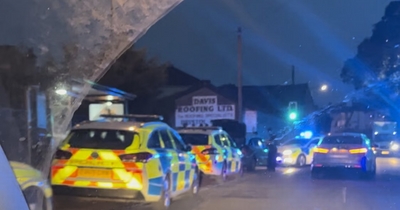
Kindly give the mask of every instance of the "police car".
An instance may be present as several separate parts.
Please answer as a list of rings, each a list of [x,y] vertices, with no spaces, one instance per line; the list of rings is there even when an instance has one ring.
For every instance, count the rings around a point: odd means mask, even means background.
[[[306,165],[310,165],[312,162],[313,152],[313,148],[317,146],[320,141],[323,137],[303,138],[296,138],[285,142],[278,147],[278,153],[277,162],[286,165],[295,165],[301,167]]]
[[[122,116],[115,115],[111,116],[102,116],[108,120],[87,122],[73,128],[55,155],[51,172],[51,182],[55,193],[69,193],[86,196],[91,195],[124,198],[143,201],[152,203],[154,209],[168,209],[171,200],[183,194],[196,195],[199,189],[199,177],[195,157],[190,153],[191,149],[186,146],[177,132],[164,123],[155,121],[150,122],[141,120],[159,116],[126,115]]]
[[[10,161],[10,164],[12,168],[16,178],[22,190],[30,209],[33,210],[52,210],[52,195],[53,195],[50,183],[44,178],[41,172],[26,164],[20,162]]]
[[[234,175],[241,176],[243,172],[241,160],[242,155],[240,149],[236,145],[232,138],[220,127],[190,127],[178,129],[180,135],[186,144],[191,145],[192,149],[192,153],[196,155],[196,158],[199,168],[203,174],[211,176],[222,182],[226,181],[227,175]]]

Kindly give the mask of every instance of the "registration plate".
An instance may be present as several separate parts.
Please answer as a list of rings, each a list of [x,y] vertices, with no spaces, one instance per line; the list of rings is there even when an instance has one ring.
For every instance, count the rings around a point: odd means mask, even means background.
[[[332,149],[331,152],[332,153],[343,153],[341,154],[346,153],[348,153],[348,150],[344,149],[338,149],[340,150],[336,149],[337,150]]]
[[[85,168],[81,168],[79,169],[78,170],[78,175],[79,177],[92,178],[111,178],[112,174],[112,170],[106,169],[97,169]]]
[[[345,158],[348,156],[344,155],[332,155],[329,157],[334,158]]]
[[[382,151],[383,156],[384,155],[388,155],[389,153],[389,151]]]

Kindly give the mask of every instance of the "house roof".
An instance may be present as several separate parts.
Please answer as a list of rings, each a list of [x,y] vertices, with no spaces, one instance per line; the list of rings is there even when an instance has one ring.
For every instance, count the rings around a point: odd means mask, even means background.
[[[166,85],[169,86],[190,86],[197,83],[201,82],[201,80],[179,69],[172,65],[168,67],[167,67],[166,71],[167,77]]]
[[[315,107],[308,84],[298,84],[296,85],[281,85],[259,86],[243,86],[243,106],[248,109],[258,110],[267,113],[273,113],[280,112],[288,106],[289,102],[293,101],[297,101],[300,106],[306,106],[311,112]],[[217,87],[211,84],[210,81],[203,80],[199,80],[199,82],[195,83],[188,88],[176,90],[175,94],[167,94],[166,97],[160,97],[161,100],[176,100],[202,88],[207,88],[216,93],[234,102],[237,102],[237,86],[232,84]]]
[[[282,110],[282,108],[286,108],[291,101],[296,101],[300,105],[310,105],[314,106],[313,100],[309,89],[308,84],[298,84],[296,85],[282,85],[260,86],[243,86],[242,93],[243,91],[243,106],[247,108],[252,109],[263,111],[267,113],[273,113]],[[237,85],[224,85],[219,87],[218,86],[219,93],[227,97],[237,101]]]

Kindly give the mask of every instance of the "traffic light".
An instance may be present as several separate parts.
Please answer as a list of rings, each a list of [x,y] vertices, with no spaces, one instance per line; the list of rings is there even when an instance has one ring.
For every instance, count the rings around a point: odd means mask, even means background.
[[[290,115],[288,115],[289,119],[293,121],[297,119],[298,117],[298,115],[297,102],[293,101],[294,102],[289,102],[288,110],[288,114]]]
[[[297,113],[295,112],[291,112],[289,115],[290,120],[295,120],[297,117]]]

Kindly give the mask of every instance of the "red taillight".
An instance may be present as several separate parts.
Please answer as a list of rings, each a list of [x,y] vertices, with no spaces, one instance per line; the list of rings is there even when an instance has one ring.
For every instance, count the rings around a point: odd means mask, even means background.
[[[72,153],[68,151],[58,149],[56,152],[54,157],[55,159],[66,160],[70,159],[72,157]]]
[[[144,152],[143,153],[125,154],[119,156],[120,160],[124,162],[140,162],[144,163],[149,162],[147,161],[153,157],[154,156],[150,153]]]
[[[350,148],[349,153],[354,154],[367,153],[368,149],[367,151],[367,148],[360,148],[358,149],[351,149]]]
[[[316,148],[313,149],[314,153],[328,153],[329,151],[329,149],[321,148],[316,147]]]
[[[206,149],[201,152],[201,154],[206,155],[214,155],[219,154],[217,149],[215,148],[208,148],[210,149]]]

